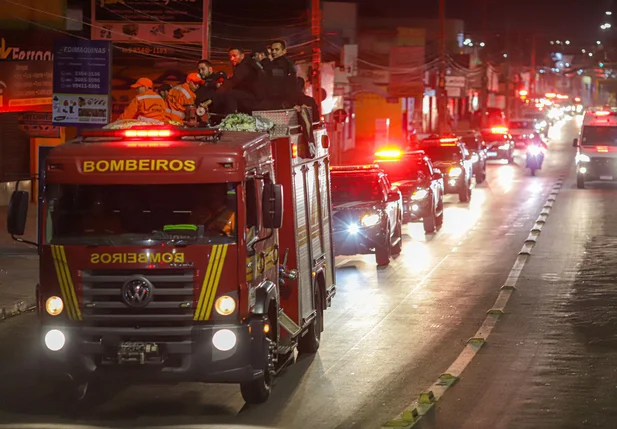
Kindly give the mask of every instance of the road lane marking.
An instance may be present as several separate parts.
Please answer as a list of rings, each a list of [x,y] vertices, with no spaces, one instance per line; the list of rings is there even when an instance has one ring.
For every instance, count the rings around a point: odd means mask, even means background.
[[[449,368],[438,377],[437,381],[420,394],[417,400],[396,417],[384,423],[381,428],[397,427],[402,428],[411,428],[428,413],[449,388],[457,382],[463,372],[485,343],[500,317],[505,311],[507,303],[516,289],[516,284],[526,264],[546,222],[556,197],[564,181],[561,177],[554,186],[553,191],[544,205],[511,270],[505,282],[501,288],[494,305],[488,311],[483,323],[473,337],[469,339],[463,350]]]

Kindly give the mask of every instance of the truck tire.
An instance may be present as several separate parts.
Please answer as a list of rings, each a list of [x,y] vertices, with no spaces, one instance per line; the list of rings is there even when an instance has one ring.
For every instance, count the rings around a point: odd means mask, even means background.
[[[271,393],[273,377],[270,364],[273,360],[274,355],[276,348],[276,341],[271,339],[270,336],[274,334],[274,329],[272,329],[269,335],[265,340],[267,344],[264,360],[264,365],[263,374],[256,379],[246,382],[240,384],[241,395],[247,404],[261,404],[265,402],[269,399]],[[268,322],[272,326],[274,326],[272,323],[268,318]]]
[[[314,354],[319,350],[321,333],[323,330],[323,307],[321,299],[321,290],[319,285],[316,285],[315,297],[316,309],[316,316],[315,318],[309,327],[305,335],[301,337],[298,343],[298,352],[301,354]]]
[[[583,175],[581,174],[577,174],[577,188],[580,189],[584,189],[585,187],[585,180]]]
[[[395,234],[394,239],[397,240],[397,244],[392,247],[392,252],[391,250],[392,255],[399,255],[402,251],[402,220],[403,219],[399,218],[395,232]]]
[[[425,233],[426,234],[430,234],[435,232],[436,226],[436,218],[435,207],[431,205],[430,212],[427,216],[423,217],[423,225]]]
[[[471,191],[469,183],[466,183],[464,188],[459,191],[459,202],[464,203],[469,202],[471,194]]]
[[[439,212],[439,215],[437,215],[436,220],[436,228],[439,229],[443,226],[444,216],[443,197],[441,197],[438,206],[437,212]]]
[[[390,228],[388,228],[386,233],[386,237],[382,245],[377,245],[375,250],[376,262],[377,266],[385,266],[389,265],[391,256],[391,249]]]
[[[485,170],[481,170],[476,176],[476,183],[479,184],[483,183],[486,179],[486,172]]]

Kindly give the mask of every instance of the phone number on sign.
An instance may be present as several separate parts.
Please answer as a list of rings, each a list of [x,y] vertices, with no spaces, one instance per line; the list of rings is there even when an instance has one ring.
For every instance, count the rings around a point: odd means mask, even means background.
[[[72,88],[77,89],[100,89],[100,84],[94,83],[85,84],[87,83],[73,83],[71,86]]]
[[[151,54],[166,55],[171,53],[171,51],[165,48],[161,48],[139,47],[131,47],[129,48],[122,48],[122,52],[126,54],[136,53],[141,54]]]

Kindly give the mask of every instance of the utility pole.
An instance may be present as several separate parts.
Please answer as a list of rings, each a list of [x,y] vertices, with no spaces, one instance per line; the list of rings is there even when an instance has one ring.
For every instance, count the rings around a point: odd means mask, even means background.
[[[508,16],[506,15],[506,65],[505,88],[505,114],[507,119],[510,119],[511,107],[511,97],[512,93],[511,84],[511,48],[510,39],[511,34],[510,31],[510,21]]]
[[[488,104],[489,89],[488,74],[489,67],[488,60],[488,55],[484,49],[483,51],[482,78],[481,82],[482,86],[481,94],[480,107],[481,117],[479,126],[483,128],[487,122],[486,116]],[[483,40],[485,47],[488,40],[487,26],[488,8],[488,0],[483,0],[483,24],[482,22]]]
[[[211,16],[212,0],[203,0],[203,12],[202,35],[202,59],[209,59],[210,55],[211,41]]]
[[[438,80],[437,97],[438,119],[438,133],[441,134],[450,131],[447,113],[447,93],[445,87],[446,57],[446,42],[445,19],[445,0],[440,0],[439,7],[440,35],[440,63]]]
[[[532,40],[531,63],[530,82],[529,99],[536,99],[536,35],[535,32],[532,36]]]
[[[313,97],[316,101],[321,113],[322,108],[321,91],[321,39],[322,27],[321,4],[321,0],[311,0],[312,44],[312,69],[313,73],[311,77],[311,82],[313,93]]]

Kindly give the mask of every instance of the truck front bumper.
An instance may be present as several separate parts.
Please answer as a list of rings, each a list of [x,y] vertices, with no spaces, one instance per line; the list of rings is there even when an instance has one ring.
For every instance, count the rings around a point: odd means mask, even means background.
[[[195,382],[238,383],[250,381],[258,378],[262,375],[268,359],[268,343],[263,332],[263,320],[253,320],[251,324],[233,325],[196,325],[189,328],[189,337],[178,341],[162,329],[150,339],[143,340],[144,336],[138,328],[134,331],[141,341],[157,345],[160,356],[155,359],[132,363],[120,362],[119,347],[122,342],[117,335],[103,335],[98,341],[94,341],[86,333],[84,327],[44,325],[41,332],[41,346],[43,351],[41,364],[45,376],[60,376],[68,374],[75,378],[88,380],[99,377],[117,379],[128,383],[141,382],[155,383],[162,382]],[[60,330],[66,338],[64,347],[58,351],[50,351],[45,344],[45,335],[52,329]],[[227,345],[234,344],[229,350],[223,351],[216,348],[213,341],[214,335],[221,330],[226,330]]]
[[[385,234],[384,229],[380,222],[379,224],[374,226],[365,228],[361,227],[351,228],[343,230],[334,231],[334,247],[336,256],[343,255],[371,254],[375,253],[375,248],[385,242]]]

